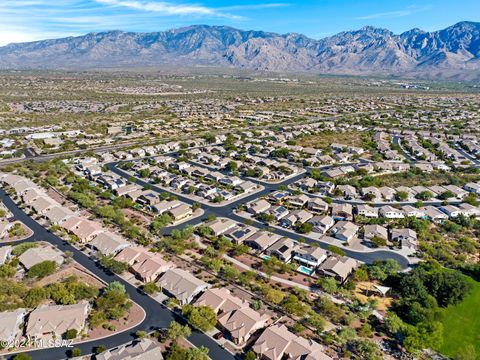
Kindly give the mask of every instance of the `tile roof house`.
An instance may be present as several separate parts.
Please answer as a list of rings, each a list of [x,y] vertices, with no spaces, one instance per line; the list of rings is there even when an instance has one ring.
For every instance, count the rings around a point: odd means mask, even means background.
[[[151,254],[151,257],[139,262],[135,263],[131,268],[132,272],[144,282],[153,282],[163,273],[175,267],[175,265],[171,262],[164,260],[160,254]]]
[[[25,309],[17,309],[13,311],[0,312],[0,317],[1,320],[0,325],[0,341],[7,343],[11,343],[15,340],[18,339],[21,334],[21,327],[20,327],[23,323],[26,313]]]
[[[291,239],[287,238],[283,238],[278,241],[272,245],[266,250],[266,254],[271,256],[275,256],[286,263],[290,262],[296,248],[296,243]]]
[[[328,255],[327,251],[319,247],[302,247],[304,248],[299,248],[294,251],[293,259],[298,262],[308,267],[316,268],[324,261],[326,260]]]
[[[265,327],[271,319],[268,315],[262,315],[256,311],[248,307],[244,307],[235,311],[221,314],[218,318],[219,325],[229,333],[234,343],[238,345],[242,345],[245,344],[253,333]]]
[[[52,224],[59,225],[66,221],[69,217],[73,216],[74,214],[71,210],[62,206],[56,206],[49,209],[44,213],[44,217],[48,219]]]
[[[229,290],[225,288],[210,288],[205,291],[198,299],[194,305],[197,306],[208,306],[212,308],[217,314],[222,313],[227,313],[246,307],[250,307],[248,302],[237,297],[233,296]]]
[[[18,257],[20,263],[28,270],[33,266],[37,264],[41,263],[45,261],[55,261],[59,265],[63,264],[64,260],[63,254],[60,250],[53,248],[49,246],[40,246],[38,247],[30,248]]]
[[[315,198],[309,200],[307,204],[307,209],[313,212],[318,213],[327,212],[329,208],[329,206],[325,201],[320,198],[315,197]]]
[[[85,243],[90,241],[96,236],[105,231],[99,223],[75,216],[72,216],[63,222],[62,226],[63,228],[77,236],[82,243]]]
[[[308,222],[313,225],[313,231],[321,234],[325,234],[335,223],[335,222],[332,217],[328,216],[329,215],[325,215],[323,216],[315,216],[311,218]]]
[[[25,332],[26,336],[36,339],[43,339],[60,338],[65,334],[67,330],[74,329],[81,333],[86,324],[86,320],[90,310],[90,304],[86,301],[80,301],[79,303],[72,305],[43,305],[38,307],[30,313]]]
[[[258,229],[252,226],[240,225],[237,227],[235,227],[227,231],[224,235],[236,244],[240,244],[242,243],[258,231]]]
[[[114,349],[108,350],[96,355],[95,358],[97,360],[163,360],[163,357],[160,346],[150,339],[145,338],[141,340],[133,343],[132,344],[122,345]]]
[[[404,247],[416,249],[417,245],[417,234],[414,230],[406,228],[402,228],[404,229],[393,229],[391,235],[392,241],[397,241],[401,243],[402,248]]]
[[[193,214],[193,210],[191,206],[187,204],[184,203],[174,208],[169,210],[168,213],[172,216],[175,221],[178,221],[183,219]]]
[[[357,266],[358,264],[355,260],[349,257],[345,256],[341,257],[331,256],[325,261],[319,267],[318,271],[322,274],[333,277],[342,283],[344,282]]]
[[[263,199],[259,199],[250,203],[248,206],[248,212],[253,213],[251,214],[257,215],[262,213],[270,209],[271,208],[271,204],[267,201]]]
[[[402,209],[397,209],[389,205],[385,205],[380,208],[379,213],[382,217],[393,219],[397,219],[404,218],[404,214]]]
[[[388,230],[384,227],[380,225],[374,224],[370,225],[365,225],[364,228],[364,239],[369,240],[373,239],[374,237],[378,237],[383,239],[388,240]]]
[[[217,219],[205,225],[212,230],[213,235],[218,236],[219,236],[238,225],[236,221],[229,219],[224,218],[220,219]]]
[[[254,344],[252,350],[264,360],[281,360],[285,358],[299,360],[299,359],[310,360],[332,360],[332,358],[323,353],[323,347],[319,344],[315,342],[298,336],[289,331],[285,325],[278,324],[269,327],[265,330]]]
[[[336,220],[352,220],[353,218],[353,210],[352,205],[347,203],[348,204],[333,203],[332,206],[332,217]]]
[[[59,204],[50,198],[46,196],[40,196],[36,198],[35,198],[31,204],[29,205],[36,213],[40,215],[44,215],[48,210],[56,206],[59,206]]]
[[[330,231],[336,239],[343,241],[349,242],[354,238],[357,233],[359,229],[359,227],[353,223],[349,221],[338,221],[330,230]]]
[[[126,263],[131,266],[138,262],[142,262],[150,257],[150,253],[146,248],[142,247],[127,247],[122,250],[115,256],[115,260]]]
[[[188,272],[181,269],[170,269],[161,276],[157,283],[162,289],[173,296],[179,301],[181,305],[184,305],[191,302],[195,296],[212,286],[197,278]]]
[[[254,234],[245,241],[246,244],[255,249],[258,250],[262,251],[266,249],[277,241],[281,239],[281,236],[276,234],[264,231],[259,231]]]
[[[357,214],[368,218],[378,218],[378,208],[373,207],[367,204],[361,204],[357,205]]]
[[[104,231],[95,237],[89,244],[91,246],[104,255],[114,255],[123,249],[127,247],[131,246],[131,243],[126,240],[122,237],[116,234],[110,232]]]

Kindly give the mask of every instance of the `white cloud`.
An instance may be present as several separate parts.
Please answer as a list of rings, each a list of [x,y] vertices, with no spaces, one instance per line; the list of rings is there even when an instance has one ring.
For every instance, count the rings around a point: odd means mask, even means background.
[[[216,9],[200,5],[188,4],[177,4],[166,2],[149,2],[133,0],[94,0],[98,3],[118,7],[123,7],[138,10],[158,13],[166,15],[192,15],[209,16],[222,17],[234,19],[239,18],[238,16],[223,13]]]
[[[430,5],[426,5],[421,7],[414,5],[412,5],[404,9],[394,11],[384,12],[375,13],[363,16],[356,17],[355,19],[360,20],[367,20],[387,18],[394,18],[403,17],[411,15],[415,13],[422,12],[430,9],[431,7]]]

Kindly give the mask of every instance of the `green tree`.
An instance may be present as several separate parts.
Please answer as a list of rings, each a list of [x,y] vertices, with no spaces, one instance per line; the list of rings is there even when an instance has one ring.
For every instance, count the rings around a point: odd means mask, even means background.
[[[207,306],[201,306],[195,307],[187,303],[182,309],[182,315],[186,316],[190,325],[203,331],[207,332],[213,329],[217,323],[217,316],[215,312],[211,307]]]
[[[34,265],[28,270],[27,277],[32,278],[36,278],[40,279],[52,274],[56,271],[57,267],[57,263],[54,261],[47,260],[45,261],[44,261]]]
[[[81,355],[81,349],[77,347],[76,347],[70,350],[70,357],[74,358],[76,357],[80,357]]]
[[[158,287],[156,283],[152,282],[148,282],[144,284],[142,288],[144,292],[151,295],[152,294],[156,293],[160,291],[160,288]]]
[[[188,338],[191,334],[191,330],[189,326],[187,325],[182,325],[175,321],[171,321],[167,330],[167,338],[171,340],[176,340],[181,337]]]
[[[319,279],[318,283],[319,285],[326,293],[331,294],[337,292],[338,288],[338,284],[336,280],[332,277],[327,277]]]
[[[70,329],[66,331],[65,336],[64,334],[65,339],[70,339],[68,340],[75,339],[78,335],[78,331],[75,329]]]

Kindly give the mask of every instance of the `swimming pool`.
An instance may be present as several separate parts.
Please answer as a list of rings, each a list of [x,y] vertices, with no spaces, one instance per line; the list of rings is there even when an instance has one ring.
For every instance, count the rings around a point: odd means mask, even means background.
[[[267,255],[262,255],[261,258],[265,260],[270,260],[271,258],[271,256]]]
[[[302,265],[297,268],[297,271],[310,276],[314,273],[314,269],[311,269]]]

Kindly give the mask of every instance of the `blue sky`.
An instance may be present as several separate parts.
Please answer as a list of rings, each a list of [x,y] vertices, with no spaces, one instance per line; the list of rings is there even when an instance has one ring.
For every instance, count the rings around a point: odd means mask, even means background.
[[[435,0],[424,2],[416,2],[400,0],[391,1],[355,0],[59,0],[0,0],[0,46],[8,43],[80,35],[90,32],[113,30],[138,31],[158,31],[195,24],[227,25],[243,29],[250,29],[270,31],[282,33],[293,32],[301,33],[314,38],[321,38],[345,30],[357,29],[367,25],[388,28],[397,34],[415,27],[427,30],[437,30],[463,20],[480,21],[480,1],[476,0],[453,1],[449,0]]]

